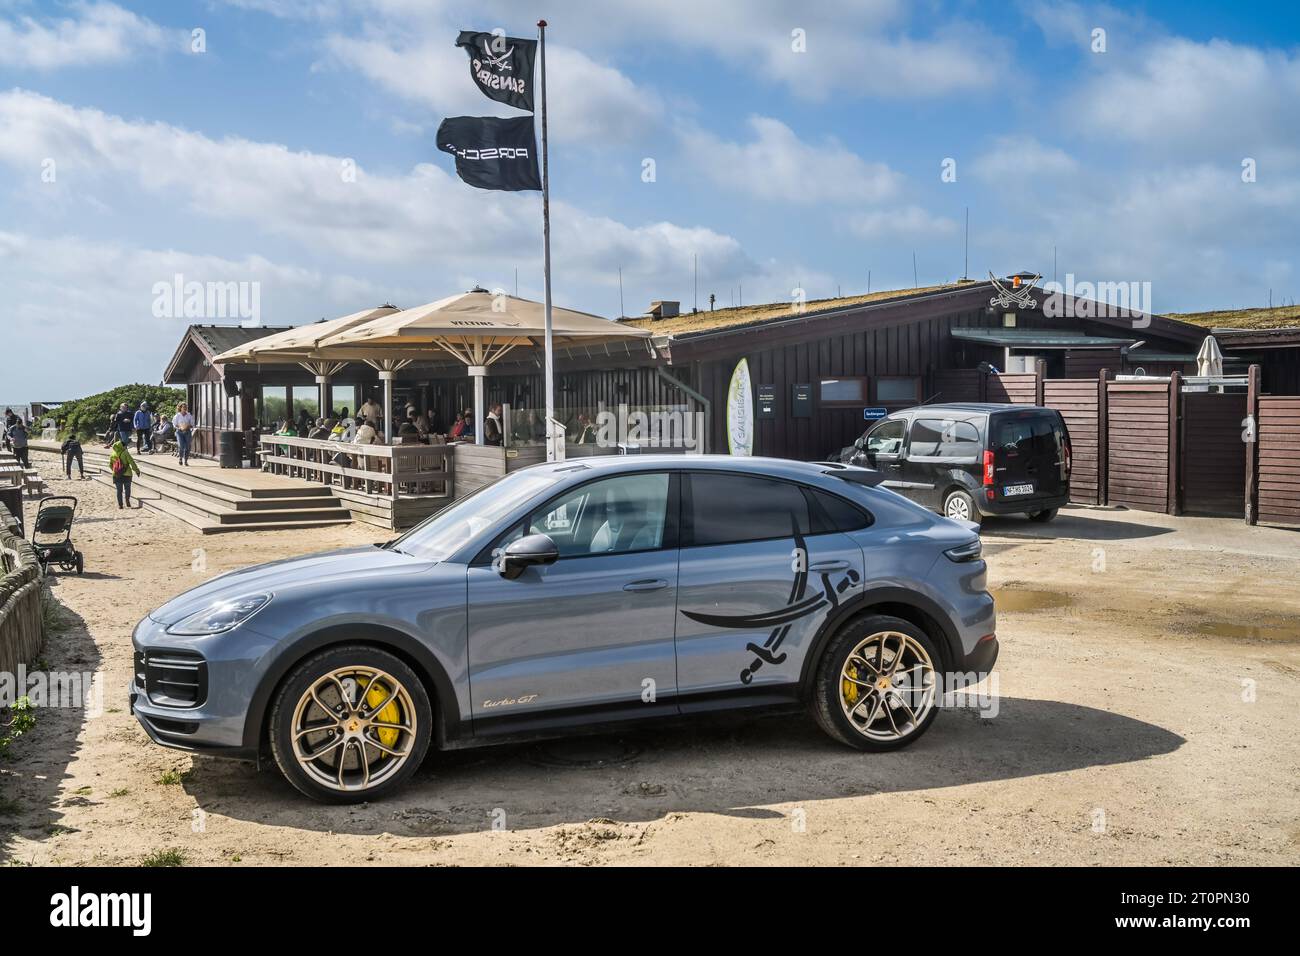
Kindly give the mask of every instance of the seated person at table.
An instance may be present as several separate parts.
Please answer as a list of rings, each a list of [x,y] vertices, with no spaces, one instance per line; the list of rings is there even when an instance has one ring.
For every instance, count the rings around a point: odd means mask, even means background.
[[[357,418],[358,423],[355,436],[353,442],[359,444],[381,444],[382,441],[379,435],[375,421],[371,419],[364,420]]]
[[[457,439],[463,437],[465,425],[465,422],[463,413],[457,413],[453,424],[448,433],[448,437],[452,439]]]
[[[317,418],[314,425],[307,431],[306,438],[313,439],[324,440],[328,438],[330,430],[326,425],[326,420],[322,418]]]
[[[333,441],[351,442],[355,437],[357,425],[354,419],[344,417],[332,428],[328,440]]]
[[[298,437],[298,432],[292,419],[287,419],[281,423],[279,427],[274,433],[274,435],[284,437]]]
[[[475,437],[475,430],[474,413],[473,409],[465,409],[463,415],[464,426],[460,437],[471,439]]]
[[[398,431],[398,440],[400,444],[415,444],[420,443],[422,439],[415,425],[408,421],[401,424]]]

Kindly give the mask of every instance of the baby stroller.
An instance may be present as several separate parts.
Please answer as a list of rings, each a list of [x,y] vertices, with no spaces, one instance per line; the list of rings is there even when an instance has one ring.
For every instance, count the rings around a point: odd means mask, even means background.
[[[47,572],[50,561],[56,561],[62,571],[74,571],[80,575],[83,571],[83,556],[72,543],[71,532],[78,499],[71,496],[54,496],[43,499],[40,503],[33,527],[32,544],[43,572]]]

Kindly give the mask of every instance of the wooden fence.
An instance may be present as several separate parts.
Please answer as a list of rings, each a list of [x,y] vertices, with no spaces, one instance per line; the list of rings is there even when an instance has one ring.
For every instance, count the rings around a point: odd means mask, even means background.
[[[1246,474],[1246,517],[1251,524],[1261,521],[1287,525],[1300,525],[1300,396],[1263,396],[1253,393],[1247,397],[1255,422],[1256,437]]]
[[[35,659],[41,650],[43,639],[40,604],[41,573],[34,549],[21,535],[16,520],[4,505],[0,503],[0,673],[16,673],[20,664],[25,664]]]
[[[364,445],[285,436],[263,435],[259,437],[261,466],[269,472],[330,486],[334,495],[344,501],[357,518],[393,528],[407,527],[448,505],[455,495],[454,445]]]

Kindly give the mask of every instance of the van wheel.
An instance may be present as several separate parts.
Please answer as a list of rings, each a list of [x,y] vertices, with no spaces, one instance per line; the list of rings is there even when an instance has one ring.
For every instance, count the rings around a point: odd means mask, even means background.
[[[982,517],[972,496],[967,492],[961,489],[957,489],[950,492],[945,498],[942,512],[945,517],[973,522],[979,525],[982,521]]]
[[[1052,521],[1058,515],[1058,509],[1054,508],[1040,511],[1029,513],[1028,517],[1032,521],[1043,523]]]
[[[275,761],[288,781],[305,795],[326,803],[354,803],[379,799],[400,787],[419,768],[429,745],[433,720],[429,697],[417,675],[403,661],[387,651],[364,645],[346,645],[327,649],[306,659],[292,671],[275,696],[270,718],[270,744]]]
[[[819,663],[811,703],[812,714],[823,730],[835,740],[860,750],[885,751],[905,746],[920,738],[938,713],[939,663],[942,659],[937,645],[922,629],[907,621],[892,616],[871,615],[849,623],[832,639]]]

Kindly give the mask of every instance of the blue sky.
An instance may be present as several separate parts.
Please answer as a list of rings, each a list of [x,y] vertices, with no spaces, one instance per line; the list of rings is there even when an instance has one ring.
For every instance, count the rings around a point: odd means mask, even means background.
[[[513,115],[474,91],[455,33],[465,27],[531,37],[539,14],[548,18],[556,302],[611,316],[619,312],[618,268],[629,314],[660,297],[692,302],[692,258],[699,256],[700,303],[787,300],[801,287],[810,299],[871,288],[911,287],[913,251],[921,285],[953,280],[963,272],[963,217],[970,207],[970,274],[1041,270],[1085,281],[1150,281],[1157,312],[1252,306],[1300,298],[1300,123],[1300,16],[1294,4],[1229,4],[949,3],[896,0],[827,0],[821,3],[577,0],[544,5],[507,0],[211,0],[198,2],[0,1],[0,339],[41,362],[0,362],[0,400],[67,398],[126,381],[157,381],[189,318],[157,313],[157,282],[254,283],[263,324],[295,324],[391,301],[405,307],[481,284],[541,295],[539,198],[478,191],[459,183],[432,136],[445,115]],[[232,322],[240,316],[204,314],[202,321]]]

